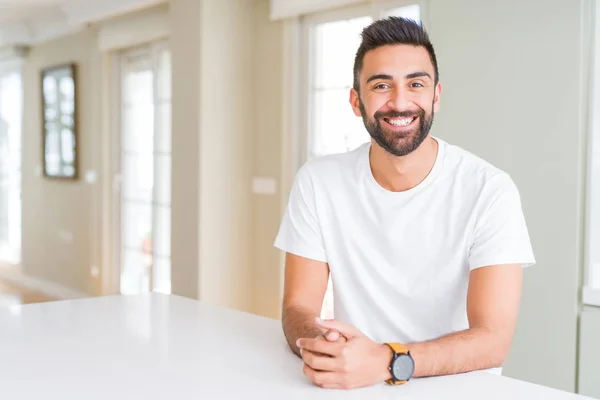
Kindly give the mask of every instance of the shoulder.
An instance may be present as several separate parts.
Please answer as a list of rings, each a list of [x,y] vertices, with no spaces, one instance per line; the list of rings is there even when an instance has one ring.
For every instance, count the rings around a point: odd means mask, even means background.
[[[519,191],[514,181],[509,173],[478,156],[458,146],[441,141],[444,143],[446,152],[445,163],[447,167],[447,171],[457,188],[466,196],[472,196],[473,201],[483,208],[487,208],[490,204],[502,199],[511,199],[511,202],[520,203],[520,198]]]
[[[338,182],[348,176],[353,174],[363,155],[368,151],[369,144],[366,143],[351,151],[343,153],[315,157],[307,161],[300,169],[297,174],[297,180],[307,183],[315,184],[316,183],[325,184]]]
[[[462,147],[441,141],[444,144],[446,153],[446,164],[449,171],[461,181],[470,183],[481,189],[485,188],[490,188],[507,189],[515,185],[510,175],[505,171]]]

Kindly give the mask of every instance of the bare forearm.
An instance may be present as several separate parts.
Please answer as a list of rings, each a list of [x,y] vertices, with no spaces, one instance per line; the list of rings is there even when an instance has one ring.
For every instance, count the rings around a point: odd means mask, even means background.
[[[415,368],[414,377],[420,377],[455,374],[497,367],[503,364],[511,342],[501,339],[503,335],[481,328],[473,328],[451,334],[432,341],[411,344],[407,346],[415,362]]]
[[[317,315],[301,307],[288,307],[283,309],[282,322],[284,333],[291,349],[300,357],[300,353],[298,348],[296,345],[296,341],[300,338],[314,338],[323,334],[322,329],[317,326],[315,322]]]

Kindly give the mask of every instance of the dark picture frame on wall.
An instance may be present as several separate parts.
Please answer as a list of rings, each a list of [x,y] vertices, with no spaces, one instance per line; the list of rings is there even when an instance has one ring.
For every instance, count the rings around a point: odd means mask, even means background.
[[[76,180],[78,176],[78,161],[77,146],[78,142],[77,127],[77,69],[75,63],[68,63],[43,69],[41,73],[42,119],[42,155],[43,175],[47,178],[69,180]]]

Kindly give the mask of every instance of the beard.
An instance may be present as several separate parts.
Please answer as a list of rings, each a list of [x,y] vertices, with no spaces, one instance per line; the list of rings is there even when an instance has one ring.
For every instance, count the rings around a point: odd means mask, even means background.
[[[359,98],[359,105],[366,130],[379,146],[389,153],[395,156],[404,156],[409,154],[418,148],[428,135],[432,125],[434,117],[433,104],[430,113],[426,113],[425,110],[419,107],[417,111],[400,111],[376,112],[371,119],[368,117],[363,103]],[[418,117],[418,124],[410,130],[400,133],[381,125],[384,118]]]

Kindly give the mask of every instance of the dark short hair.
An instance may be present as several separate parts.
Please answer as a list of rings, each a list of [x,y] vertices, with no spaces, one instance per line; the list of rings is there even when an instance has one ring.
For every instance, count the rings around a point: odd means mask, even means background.
[[[439,74],[437,61],[433,46],[430,41],[427,33],[422,24],[410,19],[392,16],[387,18],[375,21],[364,29],[361,34],[362,40],[355,57],[354,66],[354,89],[358,91],[360,84],[359,76],[363,66],[364,55],[369,51],[385,45],[411,45],[417,47],[422,46],[427,50],[434,68],[434,80],[436,85],[439,80]]]

